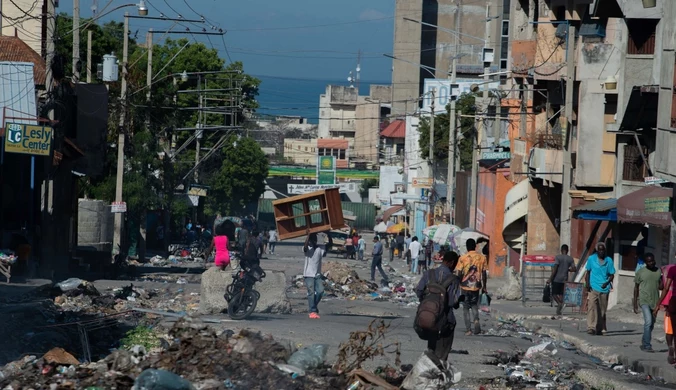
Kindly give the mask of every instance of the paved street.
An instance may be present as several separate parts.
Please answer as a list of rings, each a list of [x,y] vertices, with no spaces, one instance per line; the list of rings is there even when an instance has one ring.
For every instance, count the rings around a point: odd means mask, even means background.
[[[246,328],[273,335],[277,339],[288,340],[297,346],[317,343],[330,344],[329,361],[334,361],[339,344],[348,338],[351,331],[365,330],[372,319],[383,319],[391,324],[391,330],[388,334],[389,341],[401,343],[401,359],[403,363],[413,364],[425,349],[425,342],[419,339],[413,330],[412,323],[416,308],[387,301],[349,300],[338,298],[326,298],[320,305],[321,320],[308,320],[307,315],[306,299],[304,290],[290,288],[288,292],[294,313],[289,315],[255,315],[245,321],[223,323],[222,328],[235,329]],[[455,313],[459,322],[455,335],[452,358],[453,363],[463,373],[464,385],[484,383],[495,378],[506,378],[504,369],[496,365],[495,354],[501,351],[511,354],[524,351],[536,344],[537,336],[515,337],[500,337],[488,335],[474,336],[465,336],[461,309]],[[585,354],[558,348],[558,353],[552,360],[560,363],[561,372],[588,369],[608,377],[609,383],[627,383],[630,388],[639,389],[641,383],[656,389],[655,384],[638,379],[634,376],[618,373]],[[270,256],[261,263],[264,268],[284,271],[289,279],[302,271],[303,259],[299,242],[278,246],[276,255]],[[342,261],[351,265],[363,279],[369,277],[368,264],[352,260],[342,260],[331,254],[324,261]],[[482,326],[484,331],[497,327],[496,316],[482,315]],[[405,262],[396,259],[392,266],[399,271],[405,271]],[[381,365],[386,361],[381,360],[367,363],[368,369]],[[511,305],[498,302],[494,307],[504,310]],[[548,308],[539,309],[543,315],[548,314]],[[568,366],[561,362],[570,362]],[[671,389],[676,387],[663,385]]]

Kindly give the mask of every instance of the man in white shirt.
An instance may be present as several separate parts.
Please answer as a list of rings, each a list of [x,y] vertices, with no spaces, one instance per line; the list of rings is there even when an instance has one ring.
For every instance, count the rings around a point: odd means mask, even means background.
[[[422,246],[418,240],[418,236],[414,236],[411,241],[409,246],[409,250],[411,255],[411,271],[413,274],[418,273],[418,259],[421,253]]]
[[[312,233],[307,236],[303,249],[305,254],[305,261],[303,274],[308,293],[309,315],[309,319],[320,319],[317,307],[324,293],[323,276],[321,272],[322,259],[325,251],[317,244],[317,233]]]
[[[274,255],[276,244],[278,240],[277,232],[273,227],[269,232],[269,254]]]
[[[363,237],[361,236],[359,236],[358,245],[358,260],[363,261],[364,261],[364,254],[366,247],[366,243]]]

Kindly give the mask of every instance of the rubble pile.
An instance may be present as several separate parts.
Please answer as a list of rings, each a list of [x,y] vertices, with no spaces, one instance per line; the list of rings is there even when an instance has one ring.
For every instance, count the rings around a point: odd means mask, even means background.
[[[80,282],[77,287],[64,290],[58,283],[52,293],[55,305],[64,311],[77,313],[98,314],[108,315],[123,312],[137,307],[165,311],[191,313],[197,312],[199,308],[199,294],[194,292],[187,294],[180,288],[177,293],[173,293],[168,289],[144,289],[131,284],[122,288],[114,289],[104,294],[100,292],[90,283],[77,279]]]
[[[368,294],[377,290],[378,285],[369,281],[361,279],[355,270],[345,263],[332,261],[329,261],[321,265],[327,280],[327,293],[332,293],[338,296],[347,296]]]
[[[269,337],[244,330],[236,335],[229,331],[217,333],[198,321],[179,321],[169,333],[169,338],[174,340],[157,354],[145,355],[143,348],[135,348],[135,351],[117,350],[103,360],[87,364],[76,364],[71,355],[63,350],[59,359],[52,359],[29,357],[5,366],[0,372],[0,388],[22,389],[37,388],[72,389],[92,388],[99,389],[131,389],[135,384],[150,389],[163,387],[163,381],[172,385],[175,390],[206,389],[344,389],[349,385],[346,377],[337,375],[324,366],[300,375],[282,370],[292,353],[290,349]]]

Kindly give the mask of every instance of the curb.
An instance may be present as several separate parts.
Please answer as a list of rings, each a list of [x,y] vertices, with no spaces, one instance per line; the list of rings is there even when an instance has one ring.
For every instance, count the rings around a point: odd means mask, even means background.
[[[505,319],[519,321],[525,326],[534,330],[548,335],[556,339],[565,341],[574,344],[578,350],[586,354],[606,362],[621,364],[636,372],[647,374],[653,377],[661,377],[667,382],[672,383],[676,383],[676,370],[672,369],[666,370],[662,367],[651,363],[647,363],[634,356],[631,356],[615,352],[612,347],[603,347],[592,345],[583,338],[563,332],[556,328],[533,322],[531,317],[527,315],[509,313],[499,309],[491,307],[491,316],[496,317],[500,316]]]
[[[614,378],[607,373],[599,370],[586,369],[578,370],[575,375],[580,381],[590,388],[602,390],[655,390],[664,389],[661,387],[647,386],[636,383],[631,383]]]

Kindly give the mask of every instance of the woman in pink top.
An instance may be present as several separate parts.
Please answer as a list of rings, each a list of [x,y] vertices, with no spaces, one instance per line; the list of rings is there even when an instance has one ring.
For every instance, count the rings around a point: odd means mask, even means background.
[[[664,322],[665,336],[668,348],[668,363],[672,364],[676,363],[676,341],[674,337],[672,318],[674,313],[669,313],[669,304],[672,297],[673,291],[676,284],[674,281],[676,278],[676,268],[673,263],[668,265],[662,266],[662,284],[664,287],[659,300],[660,304],[655,308],[654,312],[655,316],[660,309],[661,308],[665,310]]]
[[[229,241],[227,236],[225,233],[223,225],[218,225],[216,228],[216,233],[212,240],[212,242],[207,252],[210,256],[212,252],[215,248],[215,253],[214,260],[216,266],[223,270],[230,264],[230,256],[228,248]]]

